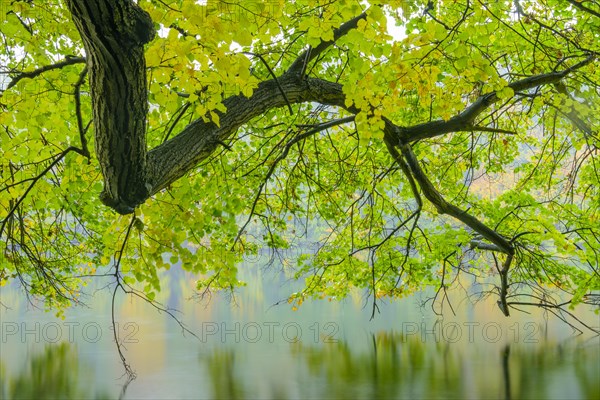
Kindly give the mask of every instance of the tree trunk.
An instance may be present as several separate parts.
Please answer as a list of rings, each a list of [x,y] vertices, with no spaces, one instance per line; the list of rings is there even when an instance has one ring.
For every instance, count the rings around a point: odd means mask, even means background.
[[[154,37],[153,23],[148,14],[130,1],[83,0],[66,0],[67,4],[83,40],[86,51],[92,101],[96,152],[104,178],[104,189],[100,197],[103,202],[120,213],[129,213],[149,196],[146,141],[146,118],[148,109],[145,59],[143,45]]]

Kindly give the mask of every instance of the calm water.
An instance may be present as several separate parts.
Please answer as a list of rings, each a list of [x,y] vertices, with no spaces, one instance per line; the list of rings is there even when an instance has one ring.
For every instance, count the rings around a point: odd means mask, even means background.
[[[137,374],[137,379],[124,388],[123,370],[112,338],[109,292],[90,290],[87,306],[69,310],[64,321],[29,305],[21,292],[13,287],[0,289],[1,350],[0,355],[0,398],[66,398],[187,399],[210,398],[462,398],[485,399],[507,398],[600,399],[600,340],[592,335],[574,336],[568,326],[535,310],[530,315],[517,313],[509,319],[502,316],[493,299],[473,305],[457,292],[451,297],[457,316],[447,309],[443,321],[434,315],[429,305],[420,306],[428,296],[421,294],[390,304],[380,303],[380,313],[370,322],[371,305],[358,293],[344,302],[317,301],[304,303],[298,311],[293,312],[288,304],[272,306],[297,288],[282,271],[266,271],[251,266],[239,269],[248,286],[239,290],[235,298],[213,297],[209,303],[192,300],[194,279],[175,269],[164,275],[164,288],[159,301],[182,312],[177,316],[199,337],[184,334],[176,322],[143,302],[122,295],[118,297],[118,327],[128,361]],[[598,326],[598,316],[590,312],[585,315],[587,321]]]

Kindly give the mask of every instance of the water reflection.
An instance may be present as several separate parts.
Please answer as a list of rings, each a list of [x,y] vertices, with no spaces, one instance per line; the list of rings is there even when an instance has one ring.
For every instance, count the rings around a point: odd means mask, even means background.
[[[31,355],[28,363],[18,372],[12,376],[8,376],[4,362],[0,366],[0,394],[2,399],[81,399],[85,398],[96,399],[110,399],[109,394],[104,391],[97,393],[90,393],[89,387],[86,387],[86,382],[89,378],[84,371],[90,367],[83,368],[79,363],[76,347],[65,342],[57,345],[48,345],[41,352]]]
[[[505,394],[504,399],[509,400],[512,398],[511,392],[510,373],[509,358],[510,360],[510,345],[505,345],[501,353],[502,363],[502,367],[504,386],[504,392]]]
[[[216,350],[208,357],[200,360],[206,364],[213,392],[214,398],[223,399],[239,399],[244,398],[244,379],[236,373],[238,371],[235,367],[235,352],[231,349],[225,350]]]
[[[299,343],[290,344],[289,352],[296,361],[289,372],[296,384],[281,385],[283,381],[276,376],[263,375],[263,381],[270,390],[260,392],[255,382],[244,377],[244,370],[258,367],[239,357],[235,349],[217,349],[209,356],[200,358],[200,362],[208,367],[214,398],[374,398],[431,399],[469,398],[478,399],[512,399],[569,398],[600,399],[600,354],[598,343],[576,343],[557,345],[548,344],[534,346],[508,345],[498,346],[495,354],[484,350],[464,353],[451,343],[426,343],[417,338],[386,332],[372,334],[370,348],[364,351],[356,350],[346,341],[318,346]]]
[[[513,398],[567,398],[600,399],[600,347],[596,337],[594,341],[577,347],[570,343],[565,343],[553,346],[543,345],[530,349],[515,348],[511,350],[509,368],[514,383],[511,387]]]
[[[305,398],[428,398],[519,399],[523,398],[600,399],[600,341],[566,340],[570,335],[568,326],[552,320],[546,321],[541,312],[503,318],[494,301],[469,304],[461,293],[450,294],[458,316],[441,321],[428,309],[418,308],[422,300],[411,298],[380,305],[381,313],[373,322],[360,293],[342,302],[306,302],[298,312],[292,312],[289,307],[271,305],[292,291],[279,273],[249,268],[241,271],[248,286],[238,292],[235,303],[216,298],[208,305],[183,300],[193,295],[194,277],[175,274],[166,278],[163,292],[156,297],[164,304],[177,305],[183,313],[177,314],[200,339],[182,335],[178,325],[167,315],[159,314],[144,302],[132,297],[120,296],[117,310],[120,336],[126,346],[125,355],[139,377],[126,388],[124,399]],[[79,398],[83,399],[120,398],[124,373],[112,337],[109,292],[98,290],[88,301],[90,308],[68,309],[65,321],[58,321],[49,314],[31,309],[20,291],[5,287],[1,289],[3,303],[11,307],[1,310],[0,398]],[[589,312],[590,323],[597,325],[598,316]]]
[[[156,365],[163,379],[173,386],[161,392],[157,378],[142,376],[132,383],[124,398],[205,398],[232,399],[255,398],[358,398],[441,399],[455,398],[476,399],[536,399],[543,398],[600,399],[600,347],[597,338],[590,342],[576,340],[555,344],[549,342],[532,345],[508,344],[494,346],[474,344],[470,347],[444,341],[425,341],[418,336],[386,331],[369,334],[361,343],[356,340],[339,340],[333,343],[315,343],[309,340],[290,343],[272,343],[266,346],[255,344],[239,343],[210,346],[188,343],[188,353],[196,349],[197,359],[181,359],[178,368]],[[0,399],[102,399],[119,397],[118,388],[107,376],[102,382],[90,372],[94,366],[81,362],[77,346],[67,343],[46,346],[31,356],[19,371],[3,362],[0,366]],[[183,386],[186,392],[178,392],[172,388]],[[89,383],[94,380],[99,390]]]

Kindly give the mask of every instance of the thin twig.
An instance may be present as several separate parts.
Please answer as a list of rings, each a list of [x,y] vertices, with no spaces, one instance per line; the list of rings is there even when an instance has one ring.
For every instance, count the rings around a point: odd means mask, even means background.
[[[41,67],[35,70],[26,72],[22,72],[13,78],[8,84],[4,91],[0,92],[0,95],[5,91],[13,87],[21,80],[27,78],[35,78],[43,73],[52,70],[62,68],[66,66],[87,62],[84,57],[67,57],[66,59],[60,62],[53,64]]]
[[[292,114],[293,116],[293,110],[289,100],[278,79],[274,72],[263,57],[259,54],[254,53],[250,52],[242,52],[242,54],[245,54],[253,56],[259,58],[261,61],[265,66],[275,82],[285,101],[288,107],[291,116]]]

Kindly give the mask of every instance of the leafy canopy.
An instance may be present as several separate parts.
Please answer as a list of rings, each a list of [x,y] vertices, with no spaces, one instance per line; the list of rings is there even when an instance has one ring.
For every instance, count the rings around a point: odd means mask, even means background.
[[[353,1],[193,1],[189,0],[91,1],[46,1],[0,1],[1,70],[0,125],[1,286],[17,278],[29,293],[60,309],[74,301],[88,278],[111,273],[119,286],[152,300],[160,288],[159,272],[177,262],[199,276],[197,288],[200,292],[237,287],[236,267],[244,257],[267,245],[284,256],[287,273],[305,282],[304,289],[289,296],[295,308],[307,298],[343,298],[354,288],[367,288],[375,310],[378,298],[398,298],[429,286],[438,288],[437,306],[448,287],[467,277],[484,283],[484,292],[498,297],[501,310],[531,305],[559,311],[567,304],[598,303],[600,235],[599,121],[600,109],[600,5],[584,0],[494,1],[449,0],[373,3]],[[148,190],[126,204],[109,175],[126,171],[98,155],[119,155],[128,166],[128,143],[141,138],[141,154],[135,163]],[[133,12],[132,27],[119,20],[94,33],[82,28],[95,22],[94,10],[121,8]],[[99,86],[102,79],[137,94],[113,98]],[[141,67],[140,82],[118,75],[130,65]],[[119,121],[138,123],[129,131],[111,129]],[[143,23],[149,16],[153,32],[144,37]],[[117,50],[143,49],[120,59]],[[98,200],[103,189],[112,200]],[[552,298],[557,289],[567,295]]]

